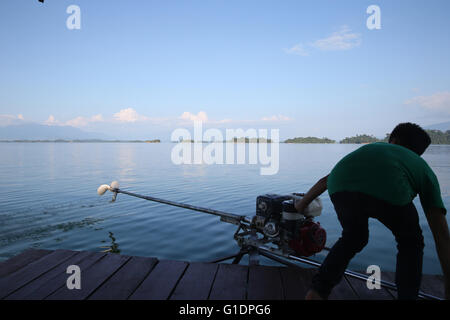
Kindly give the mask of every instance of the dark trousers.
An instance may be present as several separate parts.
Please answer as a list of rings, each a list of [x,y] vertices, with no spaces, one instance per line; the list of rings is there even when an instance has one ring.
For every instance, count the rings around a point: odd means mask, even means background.
[[[331,200],[343,229],[341,236],[331,249],[313,280],[312,287],[322,298],[327,299],[334,286],[339,283],[351,259],[364,248],[368,241],[369,234],[368,225],[368,219],[373,218],[377,219],[393,232],[398,248],[395,282],[397,286],[399,299],[417,299],[422,273],[422,264],[424,243],[417,211],[413,203],[403,206],[395,206],[367,195],[356,192],[338,192],[331,195]]]

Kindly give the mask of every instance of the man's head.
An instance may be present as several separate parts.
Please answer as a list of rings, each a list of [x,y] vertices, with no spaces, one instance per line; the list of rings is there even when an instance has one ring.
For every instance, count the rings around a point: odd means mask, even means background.
[[[401,123],[395,127],[390,135],[389,139],[389,143],[400,145],[409,149],[413,151],[420,156],[422,155],[430,144],[431,140],[429,136],[419,125],[411,123]]]

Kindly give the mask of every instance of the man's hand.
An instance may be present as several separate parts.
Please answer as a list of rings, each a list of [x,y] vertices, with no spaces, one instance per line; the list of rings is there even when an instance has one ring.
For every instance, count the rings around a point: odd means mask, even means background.
[[[450,239],[448,225],[444,213],[446,209],[438,208],[432,208],[426,211],[426,217],[435,241],[436,248],[437,254],[439,258],[443,273],[444,277],[445,287],[445,298],[450,301]]]
[[[299,213],[302,213],[303,211],[306,207],[304,204],[304,200],[303,199],[305,198],[301,197],[303,198],[298,198],[294,197],[294,205],[296,209]]]
[[[301,199],[296,199],[294,205],[298,212],[301,213],[306,209],[311,202],[319,196],[326,190],[327,190],[327,181],[328,175],[319,180]]]

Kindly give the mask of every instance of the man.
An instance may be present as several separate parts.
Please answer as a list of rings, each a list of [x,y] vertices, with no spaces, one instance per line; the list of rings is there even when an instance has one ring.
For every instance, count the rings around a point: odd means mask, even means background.
[[[402,123],[393,130],[387,143],[378,142],[363,146],[346,156],[338,162],[329,175],[319,180],[295,206],[300,213],[308,206],[311,201],[328,189],[331,200],[343,229],[341,237],[331,249],[315,277],[306,299],[327,299],[332,289],[341,279],[348,264],[355,254],[361,251],[368,242],[368,218],[376,218],[390,229],[395,237],[398,249],[395,281],[397,286],[399,299],[416,299],[421,282],[423,250],[424,244],[417,211],[412,202],[414,198],[418,194],[436,245],[436,249],[444,275],[446,299],[450,299],[450,243],[448,226],[445,217],[446,211],[441,198],[439,184],[435,175],[426,162],[420,157],[432,141],[426,132],[416,124]]]

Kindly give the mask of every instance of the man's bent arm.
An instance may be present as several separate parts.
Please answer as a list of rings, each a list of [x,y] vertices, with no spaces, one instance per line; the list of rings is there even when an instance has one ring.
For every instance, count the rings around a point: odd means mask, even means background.
[[[327,190],[327,181],[328,175],[319,180],[303,197],[303,198],[295,203],[295,206],[298,212],[303,212],[309,204],[326,190]]]
[[[440,262],[443,271],[445,284],[445,298],[450,300],[450,239],[448,225],[445,216],[442,211],[444,210],[440,208],[433,208],[426,211],[426,217],[435,241],[436,249]]]

